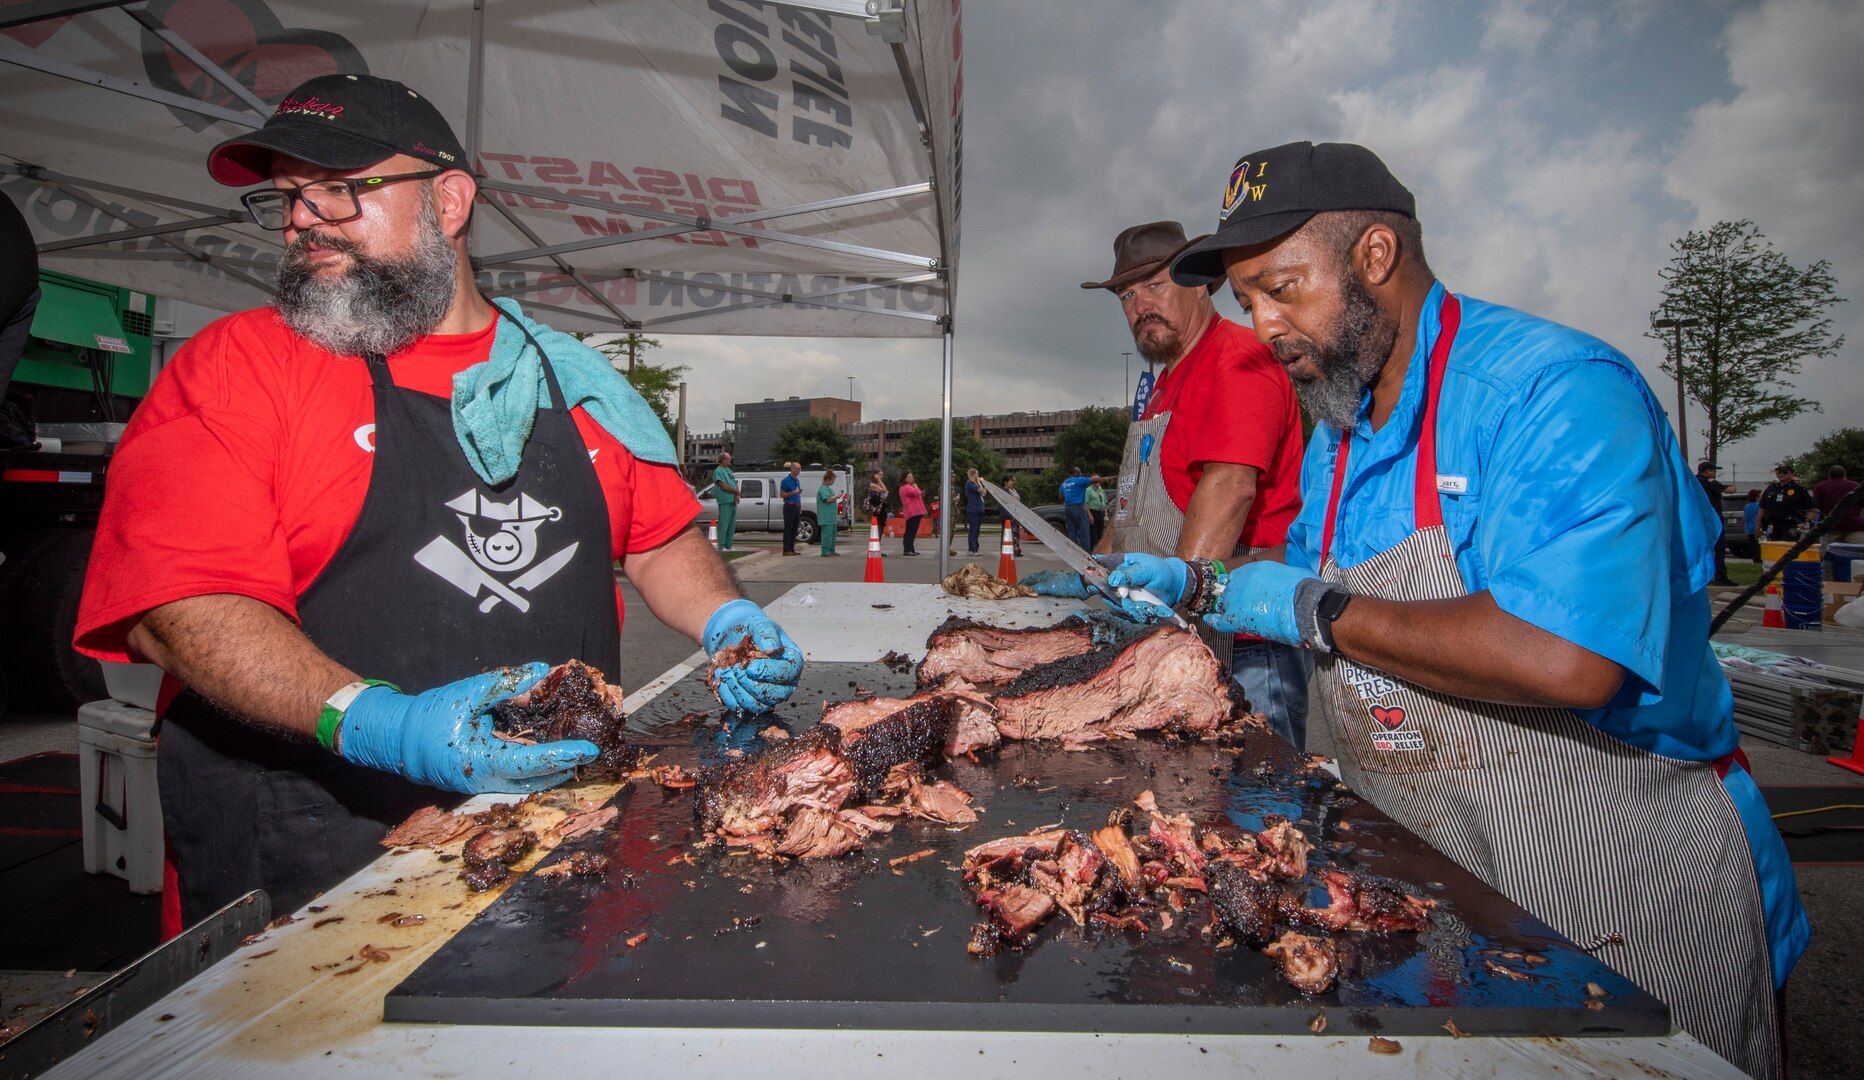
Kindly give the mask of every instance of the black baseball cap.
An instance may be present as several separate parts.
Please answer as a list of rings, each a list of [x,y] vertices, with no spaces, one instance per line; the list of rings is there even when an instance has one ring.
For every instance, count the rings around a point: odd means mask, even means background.
[[[400,82],[364,74],[332,74],[309,79],[287,94],[261,128],[219,143],[209,154],[208,169],[213,179],[226,186],[248,186],[269,180],[271,155],[276,152],[326,168],[344,171],[363,168],[400,153],[418,158],[445,169],[470,169],[466,154],[447,121],[432,103]]]
[[[1216,232],[1180,252],[1171,265],[1172,280],[1184,286],[1206,285],[1223,277],[1223,250],[1266,242],[1293,231],[1319,212],[1350,210],[1381,210],[1415,217],[1415,199],[1371,150],[1355,144],[1300,142],[1246,154],[1237,161],[1226,184]]]

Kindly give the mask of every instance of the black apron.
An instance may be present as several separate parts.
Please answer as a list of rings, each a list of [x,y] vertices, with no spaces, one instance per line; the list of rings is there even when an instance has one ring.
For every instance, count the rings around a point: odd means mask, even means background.
[[[371,355],[376,454],[364,505],[346,540],[298,601],[301,628],[331,658],[366,677],[390,681],[412,695],[503,664],[576,658],[613,673],[619,660],[619,625],[606,498],[547,359],[544,366],[552,408],[539,411],[516,476],[501,485],[485,485],[458,448],[448,400],[394,386],[385,359]],[[164,714],[158,753],[158,778],[169,852],[179,880],[182,926],[191,925],[251,888],[265,888],[279,913],[292,911],[378,857],[386,830],[427,804],[456,805],[463,798],[350,763],[311,743],[280,737],[235,719],[191,691],[183,691]]]

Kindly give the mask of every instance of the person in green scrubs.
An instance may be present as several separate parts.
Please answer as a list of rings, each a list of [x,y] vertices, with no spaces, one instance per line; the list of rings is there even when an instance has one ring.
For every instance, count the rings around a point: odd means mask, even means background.
[[[722,551],[732,551],[739,497],[739,484],[731,467],[732,457],[728,451],[720,454],[713,476],[718,516],[718,548]]]
[[[1085,492],[1085,503],[1090,519],[1090,551],[1095,550],[1098,546],[1105,529],[1106,513],[1106,495],[1096,476]]]
[[[816,495],[816,516],[822,556],[836,556],[835,545],[838,530],[837,493],[834,487],[837,473],[832,468],[826,471]]]

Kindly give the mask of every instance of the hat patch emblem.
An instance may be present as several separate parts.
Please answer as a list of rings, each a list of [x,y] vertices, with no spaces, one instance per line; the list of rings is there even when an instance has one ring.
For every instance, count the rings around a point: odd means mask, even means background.
[[[283,100],[275,111],[275,115],[297,114],[302,115],[314,115],[333,120],[339,119],[344,111],[344,106],[323,101],[313,96],[305,98],[288,96]]]
[[[1259,202],[1263,197],[1268,186],[1266,182],[1251,184],[1250,180],[1262,180],[1266,171],[1267,161],[1256,164],[1247,159],[1240,159],[1233,169],[1226,185],[1220,220],[1226,221],[1237,206],[1244,202]]]

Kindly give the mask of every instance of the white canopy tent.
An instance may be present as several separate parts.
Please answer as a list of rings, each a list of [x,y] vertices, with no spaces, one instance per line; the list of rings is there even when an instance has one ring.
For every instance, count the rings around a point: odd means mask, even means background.
[[[278,234],[260,231],[203,167],[208,148],[232,134],[258,126],[292,87],[317,74],[366,71],[415,86],[454,120],[483,187],[471,248],[486,293],[517,298],[559,329],[615,332],[943,338],[944,484],[949,487],[952,399],[951,333],[960,197],[962,42],[958,0],[822,0],[779,6],[751,0],[151,0],[18,0],[0,8],[0,188],[20,206],[35,233],[43,266],[227,311],[265,304],[281,247]]]

